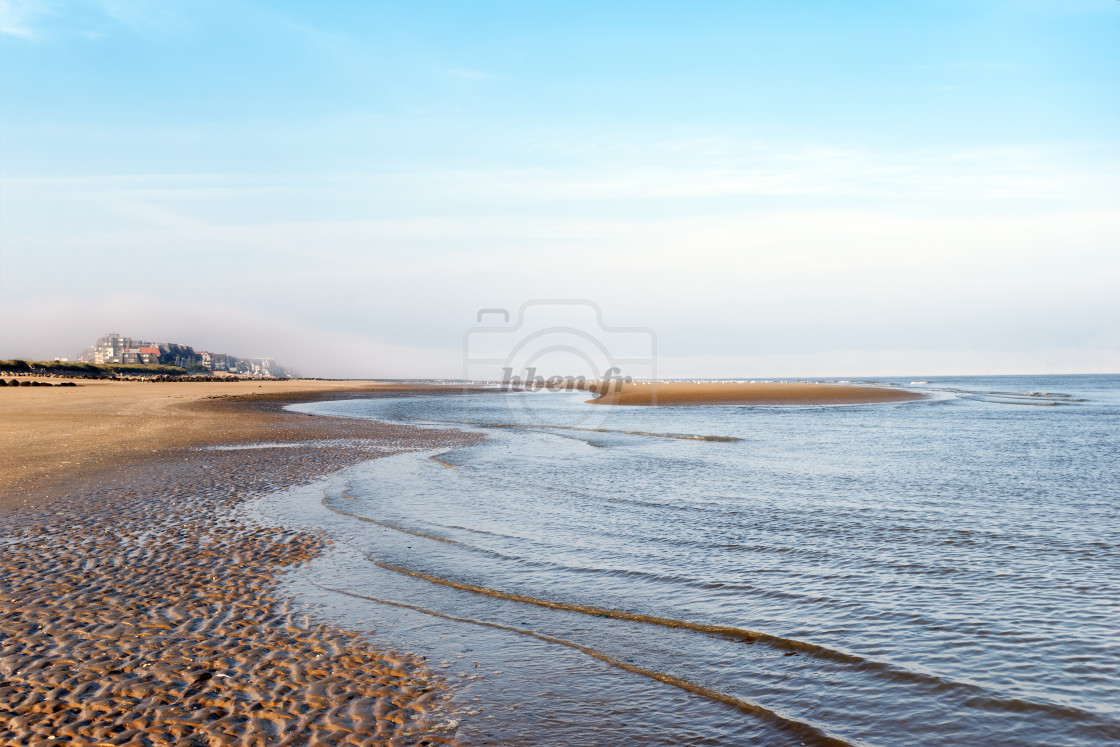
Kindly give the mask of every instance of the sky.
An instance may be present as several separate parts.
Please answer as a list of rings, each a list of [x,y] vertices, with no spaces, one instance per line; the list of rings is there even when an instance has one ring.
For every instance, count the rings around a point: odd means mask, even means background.
[[[304,375],[330,377],[459,377],[465,341],[481,309],[507,309],[515,321],[521,304],[539,299],[588,300],[600,306],[605,324],[653,330],[660,376],[734,378],[1116,372],[1120,370],[1120,6],[1117,0],[899,0],[859,2],[387,2],[0,0],[0,357],[71,357],[108,331],[243,356],[272,356]]]

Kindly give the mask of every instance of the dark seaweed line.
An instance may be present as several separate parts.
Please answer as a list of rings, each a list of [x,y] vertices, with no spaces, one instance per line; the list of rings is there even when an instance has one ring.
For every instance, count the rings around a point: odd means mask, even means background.
[[[883,674],[898,681],[929,688],[933,692],[957,691],[961,704],[984,703],[987,709],[1018,713],[1025,711],[1034,711],[1061,718],[1071,719],[1101,735],[1120,735],[1115,723],[1103,723],[1100,714],[1070,706],[1002,697],[982,685],[942,677],[937,675],[901,668],[894,665],[802,641],[731,626],[712,625],[582,605],[564,603],[502,591],[456,581],[369,559],[377,567],[448,587],[505,600],[530,604],[549,609],[570,611],[593,616],[644,623],[670,628],[688,630],[747,643],[761,642],[779,650],[801,653],[827,661],[854,665],[854,670]]]
[[[746,713],[778,727],[804,740],[811,740],[812,744],[824,747],[853,747],[850,743],[828,734],[816,726],[795,720],[765,707],[690,682],[672,675],[625,662],[600,651],[574,642],[528,630],[516,628],[486,621],[449,615],[410,604],[381,599],[327,586],[312,582],[318,588],[350,597],[410,610],[445,620],[487,627],[530,637],[546,642],[571,648],[615,667],[656,680],[737,708]]]
[[[1076,707],[1022,700],[1018,698],[1002,699],[982,685],[945,678],[940,676],[898,667],[894,665],[803,641],[731,626],[711,625],[624,611],[558,602],[465,583],[377,561],[367,555],[367,559],[380,568],[459,590],[551,609],[568,611],[599,617],[651,624],[669,628],[690,630],[750,644],[761,642],[779,650],[804,654],[827,661],[854,665],[856,671],[867,671],[884,674],[891,678],[941,691],[948,689],[962,691],[962,702],[983,702],[998,709],[1017,712],[1032,710],[1085,723],[1092,720],[1106,732],[1113,733],[1114,728],[1099,723],[1100,715]],[[330,506],[325,495],[322,504],[328,510],[403,533],[452,544],[463,545],[456,540],[406,529],[393,524],[346,512]]]

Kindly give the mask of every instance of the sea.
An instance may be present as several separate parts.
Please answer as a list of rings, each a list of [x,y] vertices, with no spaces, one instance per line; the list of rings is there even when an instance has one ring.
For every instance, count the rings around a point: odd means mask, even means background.
[[[264,496],[250,508],[257,520],[320,530],[331,540],[330,551],[282,581],[309,613],[362,632],[389,649],[416,653],[444,676],[453,700],[440,726],[461,745],[1120,745],[1120,375],[905,378],[857,381],[920,391],[927,399],[892,404],[815,406],[608,407],[587,404],[581,392],[464,394],[341,400],[291,406],[302,413],[480,431],[485,441],[449,451],[404,453],[371,460],[311,484]]]

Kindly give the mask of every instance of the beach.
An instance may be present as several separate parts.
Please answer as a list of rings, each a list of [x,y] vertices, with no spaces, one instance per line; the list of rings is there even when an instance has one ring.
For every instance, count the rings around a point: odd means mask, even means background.
[[[76,387],[5,388],[0,394],[0,442],[4,455],[0,500],[3,551],[0,570],[0,744],[29,744],[54,737],[76,744],[428,744],[450,740],[453,729],[443,709],[444,685],[417,655],[375,649],[359,635],[314,621],[276,591],[282,573],[322,552],[324,539],[311,533],[255,526],[234,515],[246,498],[306,481],[350,464],[391,453],[471,443],[472,434],[291,414],[279,409],[289,401],[424,390],[423,386],[328,382],[155,383],[88,381]],[[264,442],[270,448],[235,448]]]
[[[377,649],[358,635],[303,616],[276,588],[285,570],[307,562],[326,548],[315,533],[258,527],[235,515],[237,507],[253,496],[296,485],[361,461],[402,452],[460,446],[478,441],[480,435],[289,412],[282,405],[306,401],[447,392],[447,386],[317,381],[242,381],[160,382],[78,380],[75,387],[7,387],[0,391],[2,470],[0,474],[0,516],[5,539],[0,586],[0,743],[20,744],[54,735],[87,744],[251,743],[255,739],[284,737],[285,744],[338,743],[369,744],[432,743],[451,738],[453,721],[442,700],[446,687],[419,657]],[[635,399],[626,391],[617,403],[630,405]]]
[[[79,381],[76,387],[7,387],[0,391],[0,745],[449,744],[474,745],[909,744],[916,733],[957,744],[1099,744],[1117,738],[1114,628],[1108,616],[1109,554],[1116,541],[1111,504],[1096,497],[1096,476],[1115,474],[1116,379],[1053,378],[936,381],[911,393],[909,378],[879,384],[659,384],[685,404],[742,403],[748,392],[761,407],[597,407],[576,391],[464,395],[460,385],[317,381],[143,382]],[[1095,439],[1083,465],[1038,456],[1043,444],[1065,444],[1086,431]],[[638,386],[616,402],[643,404]],[[980,469],[997,477],[966,490]]]

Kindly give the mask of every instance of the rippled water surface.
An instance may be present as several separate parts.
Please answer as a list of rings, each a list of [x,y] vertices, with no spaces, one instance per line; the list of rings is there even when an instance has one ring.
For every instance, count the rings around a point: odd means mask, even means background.
[[[437,424],[468,421],[491,437],[480,445],[440,454],[406,454],[362,464],[327,485],[273,499],[262,512],[327,529],[339,550],[292,584],[311,601],[402,646],[422,651],[460,683],[460,738],[466,744],[1003,744],[1094,745],[1120,740],[1120,377],[941,378],[908,387],[930,392],[929,400],[893,405],[796,407],[606,408],[586,405],[582,394],[456,395],[328,402],[297,407],[311,413]],[[668,436],[720,436],[738,440],[702,440]]]

